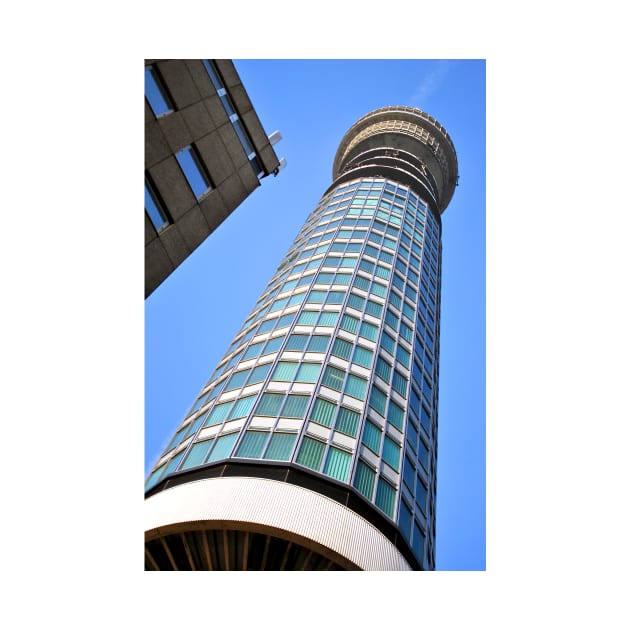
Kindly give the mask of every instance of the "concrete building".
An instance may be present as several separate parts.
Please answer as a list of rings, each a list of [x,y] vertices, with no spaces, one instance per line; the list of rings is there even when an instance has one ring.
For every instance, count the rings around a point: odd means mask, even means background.
[[[396,106],[374,110],[355,123],[342,139],[333,163],[333,183],[324,193],[225,354],[148,477],[146,485],[145,557],[147,570],[432,570],[435,566],[435,520],[441,256],[441,216],[454,192],[458,175],[457,157],[450,136],[433,117],[415,108]]]
[[[232,62],[228,60],[145,60],[145,297],[151,294],[235,209],[260,184],[260,180],[272,173],[276,174],[282,165],[271,144],[280,137],[277,132],[267,137]]]

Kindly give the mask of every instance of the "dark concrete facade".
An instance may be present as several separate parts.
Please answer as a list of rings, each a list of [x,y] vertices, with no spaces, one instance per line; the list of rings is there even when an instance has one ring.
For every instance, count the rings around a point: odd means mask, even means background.
[[[240,139],[202,60],[145,60],[145,66],[151,66],[170,102],[170,111],[157,116],[145,97],[145,177],[165,218],[165,225],[157,229],[145,211],[145,298],[153,292],[238,206],[260,183],[261,178],[278,172],[280,163],[231,60],[210,60],[225,88],[229,101],[255,152],[260,171],[256,173]],[[176,154],[187,147],[192,147],[210,181],[210,190],[199,196],[195,195],[176,159]]]

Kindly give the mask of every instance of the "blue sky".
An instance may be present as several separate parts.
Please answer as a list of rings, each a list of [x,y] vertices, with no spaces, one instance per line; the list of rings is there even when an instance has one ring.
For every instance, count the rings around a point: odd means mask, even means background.
[[[472,60],[236,60],[237,70],[267,133],[278,129],[284,138],[274,147],[278,155],[287,159],[287,167],[275,178],[270,176],[145,303],[145,474],[149,470],[240,327],[304,221],[331,181],[332,161],[339,142],[349,127],[360,117],[374,109],[388,105],[407,105],[421,108],[437,118],[451,136],[458,155],[460,179],[453,198],[443,217],[443,249],[436,564],[442,570],[484,570],[486,565],[485,336],[485,62]]]

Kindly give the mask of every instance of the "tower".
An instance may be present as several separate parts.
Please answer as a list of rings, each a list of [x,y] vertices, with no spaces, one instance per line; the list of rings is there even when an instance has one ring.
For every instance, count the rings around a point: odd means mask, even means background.
[[[387,107],[373,111],[356,122],[342,139],[333,163],[333,183],[325,192],[147,480],[146,569],[336,569],[401,570],[434,568],[441,238],[441,215],[452,197],[457,179],[457,156],[447,132],[432,116],[410,107]]]

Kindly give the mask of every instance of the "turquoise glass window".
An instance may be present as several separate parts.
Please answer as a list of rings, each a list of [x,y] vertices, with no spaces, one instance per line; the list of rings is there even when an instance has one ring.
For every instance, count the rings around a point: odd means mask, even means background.
[[[378,328],[372,324],[368,324],[366,321],[361,324],[361,329],[358,336],[371,340],[369,341],[375,341],[378,336]]]
[[[229,391],[241,388],[244,384],[250,374],[250,370],[244,370],[239,372],[234,373],[227,383],[224,391]]]
[[[226,418],[232,403],[228,402],[217,405],[208,416],[203,426],[211,426],[222,423]]]
[[[336,368],[332,366],[327,366],[322,380],[322,384],[333,389],[337,391],[341,391],[344,382],[345,372]]]
[[[402,408],[392,400],[390,400],[387,415],[387,420],[400,431],[404,430],[403,429],[404,417],[404,412]]]
[[[303,311],[300,315],[297,321],[297,325],[304,325],[313,326],[316,324],[319,313],[316,311]]]
[[[308,335],[293,334],[289,336],[287,343],[284,350],[291,351],[303,351],[306,347],[308,340]]]
[[[315,383],[319,376],[321,370],[322,364],[318,363],[304,363],[300,365],[300,366],[295,379],[296,382],[307,383]]]
[[[370,395],[369,401],[369,405],[376,411],[383,416],[385,416],[385,410],[387,402],[387,397],[380,389],[373,385]]]
[[[373,357],[373,352],[367,349],[360,346],[357,346],[353,355],[352,362],[363,367],[369,368],[371,365]]]
[[[366,299],[354,294],[350,294],[348,301],[348,306],[356,309],[362,311],[365,305]]]
[[[380,477],[377,486],[375,502],[377,506],[391,518],[394,518],[394,511],[396,494],[395,490],[384,478]]]
[[[250,377],[248,380],[248,385],[255,384],[264,381],[268,374],[271,368],[272,363],[266,363],[268,364],[258,366],[253,369]]]
[[[259,403],[256,411],[256,415],[275,417],[279,414],[280,409],[284,395],[282,394],[264,393]]]
[[[310,415],[311,419],[312,420],[317,423],[328,427],[332,426],[333,419],[336,409],[336,405],[330,402],[320,398],[317,398]]]
[[[310,399],[310,396],[290,394],[289,395],[282,411],[282,416],[289,418],[299,418],[303,419]]]
[[[280,361],[277,365],[272,375],[272,380],[281,381],[292,381],[294,378],[297,371],[298,366],[297,362],[284,361]]]
[[[228,457],[237,438],[240,433],[237,432],[222,436],[217,439],[208,459],[208,462],[213,462]]]
[[[237,400],[228,417],[228,420],[232,420],[244,417],[248,415],[252,409],[257,396],[258,395],[253,395]]]
[[[357,412],[344,407],[341,407],[338,414],[335,429],[343,433],[352,437],[356,437],[360,416]]]
[[[367,380],[351,374],[348,377],[344,393],[353,397],[359,400],[365,400],[367,387]]]
[[[309,468],[316,470],[320,469],[325,447],[324,443],[306,436],[304,436],[297,459],[297,463],[301,464]]]
[[[382,309],[383,307],[375,302],[368,300],[367,303],[365,313],[380,318],[382,314]]]
[[[269,459],[285,461],[290,460],[292,451],[297,438],[297,433],[274,433],[271,438],[263,459]]]
[[[399,393],[402,397],[406,397],[407,379],[401,374],[395,369],[392,382],[393,389]]]
[[[341,450],[331,446],[328,451],[323,472],[327,475],[343,482],[347,481],[350,471],[351,457],[350,453]]]
[[[353,345],[347,341],[339,338],[337,338],[334,343],[332,350],[332,354],[346,360],[349,360],[353,347]]]
[[[375,373],[387,383],[389,383],[390,378],[391,374],[391,366],[380,357],[378,357],[375,368]]]
[[[389,436],[385,435],[384,439],[382,456],[383,460],[395,470],[399,471],[400,448]]]
[[[260,458],[262,454],[265,443],[269,434],[268,432],[256,431],[250,431],[246,431],[240,444],[235,454],[235,457],[252,458]]]
[[[381,437],[381,432],[379,428],[370,421],[366,421],[364,429],[363,434],[362,442],[371,450],[378,455],[380,449]]]
[[[358,329],[359,325],[359,320],[356,318],[349,315],[344,315],[342,319],[340,327],[342,329],[352,333],[356,333]]]
[[[307,352],[318,352],[322,353],[326,351],[331,338],[330,335],[314,335],[310,340],[307,347]]]
[[[328,326],[333,327],[336,325],[339,318],[339,312],[322,312],[318,324],[320,326]]]
[[[353,485],[359,492],[369,499],[371,499],[373,494],[375,477],[376,475],[375,471],[361,460],[357,461],[357,467],[354,480]]]

